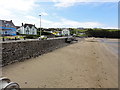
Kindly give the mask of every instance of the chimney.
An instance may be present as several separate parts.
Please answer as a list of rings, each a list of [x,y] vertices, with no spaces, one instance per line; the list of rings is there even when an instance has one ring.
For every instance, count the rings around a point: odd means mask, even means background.
[[[12,20],[9,21],[12,22]]]
[[[22,25],[23,27],[23,22]]]

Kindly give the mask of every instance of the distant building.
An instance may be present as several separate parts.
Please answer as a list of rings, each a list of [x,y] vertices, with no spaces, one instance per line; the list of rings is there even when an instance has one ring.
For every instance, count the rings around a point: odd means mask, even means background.
[[[33,35],[37,35],[37,27],[36,29],[35,25],[31,24],[23,24],[22,22],[22,26],[16,26],[17,29],[17,33],[22,34],[28,34]]]
[[[52,28],[48,28],[50,29],[43,29],[43,33],[44,32],[50,33],[56,36],[69,36],[70,34],[70,33],[69,29],[65,28],[58,29]]]
[[[78,34],[82,35],[86,34],[81,32]]]
[[[65,36],[69,36],[70,35],[70,31],[67,29],[63,29],[61,32],[62,35]]]
[[[0,21],[0,34],[3,36],[15,36],[16,34],[16,28],[12,21],[11,19],[11,21],[1,20]]]
[[[76,29],[83,30],[85,29],[83,27],[80,27]]]
[[[49,29],[44,29],[43,32],[53,33],[53,31]]]

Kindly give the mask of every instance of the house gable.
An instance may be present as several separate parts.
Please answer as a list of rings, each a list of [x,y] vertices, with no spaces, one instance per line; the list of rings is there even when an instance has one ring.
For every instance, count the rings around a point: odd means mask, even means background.
[[[22,34],[26,34],[37,35],[37,27],[36,29],[35,25],[31,24],[23,24],[25,25],[22,24],[21,28],[17,29],[22,32],[20,33]]]
[[[62,31],[62,35],[70,35],[70,31],[67,29],[63,29]]]

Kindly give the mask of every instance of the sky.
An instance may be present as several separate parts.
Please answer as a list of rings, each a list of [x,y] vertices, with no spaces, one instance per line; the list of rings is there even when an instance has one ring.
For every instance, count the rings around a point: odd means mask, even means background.
[[[0,0],[0,19],[3,20],[12,20],[15,25],[17,26],[21,26],[21,23],[35,24],[37,26],[35,27],[40,27],[40,16],[38,15],[41,15],[41,26],[44,28],[77,28],[81,27],[86,28],[94,28],[117,29],[118,27],[118,0]]]

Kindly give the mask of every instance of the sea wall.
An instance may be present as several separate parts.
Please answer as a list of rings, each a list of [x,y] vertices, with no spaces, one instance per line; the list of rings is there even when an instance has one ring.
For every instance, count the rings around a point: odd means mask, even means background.
[[[68,45],[70,44],[66,42],[66,38],[60,38],[58,39],[42,40],[37,40],[21,41],[5,42],[2,43],[2,66],[3,66],[19,61],[24,61],[24,60],[32,58],[37,57],[45,53],[51,52],[52,51],[58,48],[63,47],[67,45]]]

